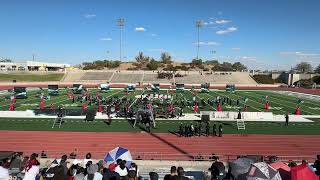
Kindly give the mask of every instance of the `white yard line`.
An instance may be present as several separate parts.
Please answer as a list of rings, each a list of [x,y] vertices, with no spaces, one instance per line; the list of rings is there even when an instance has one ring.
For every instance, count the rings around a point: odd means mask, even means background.
[[[278,105],[285,106],[285,107],[292,108],[293,108],[284,104],[280,104],[280,103],[274,101],[272,103],[278,104]],[[310,111],[302,110],[311,114],[311,115],[317,115],[313,113],[308,111]],[[270,98],[271,99],[272,98],[272,99],[278,100],[276,98],[270,96],[268,98]],[[292,103],[293,104],[296,105],[295,103]],[[288,102],[288,101],[285,101],[285,102]],[[290,102],[291,103],[291,102]]]

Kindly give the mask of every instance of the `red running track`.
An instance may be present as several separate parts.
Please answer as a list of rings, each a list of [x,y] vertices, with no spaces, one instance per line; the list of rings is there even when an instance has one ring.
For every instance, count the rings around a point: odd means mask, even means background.
[[[135,158],[140,155],[142,159],[183,160],[187,160],[198,154],[207,155],[214,153],[220,155],[267,155],[290,156],[302,156],[307,157],[311,160],[315,158],[316,154],[320,154],[320,136],[284,135],[225,135],[222,137],[204,137],[206,136],[188,138],[182,137],[178,137],[172,134],[166,133],[124,133],[78,132],[59,132],[37,131],[0,131],[0,151],[21,151],[27,154],[34,152],[40,153],[43,150],[47,152],[50,157],[57,157],[63,154],[70,154],[75,148],[78,149],[78,157],[84,157],[84,153],[91,152],[94,158],[103,158],[106,153],[115,147],[120,146],[129,148]]]

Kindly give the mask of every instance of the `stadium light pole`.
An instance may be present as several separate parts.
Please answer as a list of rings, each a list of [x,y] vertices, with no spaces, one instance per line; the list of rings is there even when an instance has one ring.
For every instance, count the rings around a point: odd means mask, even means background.
[[[196,22],[196,26],[198,30],[197,39],[197,59],[199,59],[199,55],[200,41],[200,28],[204,27],[203,26],[203,21],[201,20],[197,20]]]
[[[117,20],[117,24],[120,28],[120,61],[122,61],[122,33],[125,22],[124,18],[120,18]]]

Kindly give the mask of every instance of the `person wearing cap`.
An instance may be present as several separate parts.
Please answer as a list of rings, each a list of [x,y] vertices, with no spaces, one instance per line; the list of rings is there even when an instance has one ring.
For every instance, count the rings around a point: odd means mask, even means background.
[[[155,172],[150,172],[149,175],[149,180],[158,180],[159,179],[159,175]]]
[[[108,168],[104,168],[103,173],[103,180],[109,180],[111,179],[120,180],[120,175],[116,172],[114,171],[116,167],[116,164],[112,163],[113,164],[110,164]]]
[[[102,180],[103,176],[98,172],[99,168],[97,164],[91,164],[87,169],[87,173],[88,173],[84,178],[84,180]]]
[[[165,175],[164,180],[173,180],[174,177],[177,176],[177,170],[176,166],[171,166],[170,173],[170,174]]]

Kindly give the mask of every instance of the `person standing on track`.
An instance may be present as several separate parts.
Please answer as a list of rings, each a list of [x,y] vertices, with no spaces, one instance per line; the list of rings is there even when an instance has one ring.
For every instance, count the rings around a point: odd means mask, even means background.
[[[213,126],[212,131],[213,129],[212,133],[213,131],[213,136],[217,136],[216,125],[214,122]]]
[[[286,113],[285,118],[285,126],[288,126],[289,124],[289,117],[288,113]]]
[[[209,122],[207,122],[206,127],[206,136],[208,137],[210,133],[209,130],[210,132],[210,126]]]
[[[223,133],[222,123],[221,125],[220,123],[219,128],[219,137],[222,137]]]

